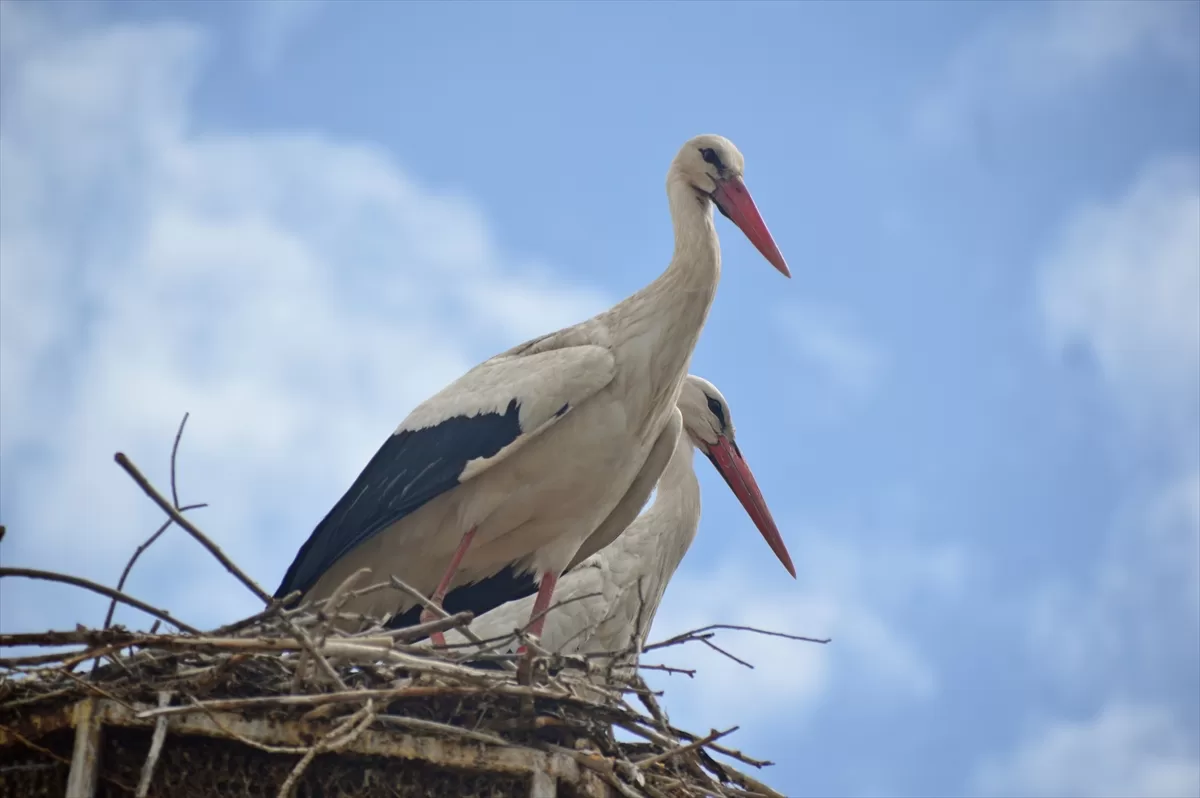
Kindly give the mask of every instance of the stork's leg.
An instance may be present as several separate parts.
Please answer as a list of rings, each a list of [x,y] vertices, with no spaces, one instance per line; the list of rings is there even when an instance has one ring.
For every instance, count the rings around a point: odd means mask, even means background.
[[[462,561],[475,535],[477,527],[473,527],[464,534],[453,556],[449,566],[429,600],[440,608],[450,584]],[[426,607],[421,614],[420,622],[424,623],[440,618]],[[446,646],[444,635],[440,632],[436,632],[429,635],[435,646]]]
[[[541,578],[538,592],[531,615],[531,622],[526,630],[528,634],[540,637],[542,633],[546,619],[546,614],[551,602],[558,578],[555,574],[547,572]],[[524,646],[517,652],[524,653]]]
[[[550,606],[558,576],[547,571],[541,578],[538,593],[531,614],[531,621],[526,630],[532,636],[540,637],[545,624],[547,611]],[[523,645],[516,650],[519,657],[517,674],[519,683],[528,685],[531,681],[532,675],[533,652]]]

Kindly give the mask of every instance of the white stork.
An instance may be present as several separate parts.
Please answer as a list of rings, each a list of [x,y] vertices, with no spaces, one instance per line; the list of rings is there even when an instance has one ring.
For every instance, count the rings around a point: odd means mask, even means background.
[[[693,466],[693,453],[697,448],[711,460],[769,543],[778,536],[772,516],[737,445],[733,421],[724,397],[711,383],[694,375],[688,375],[677,400],[684,433],[679,436],[673,454],[659,481],[656,501],[618,536],[616,541],[569,569],[560,580],[555,593],[556,607],[543,626],[540,645],[549,651],[564,654],[639,652],[667,585],[694,540],[701,515],[700,489]],[[528,594],[479,615],[469,627],[484,642],[502,637],[525,625],[532,609],[533,595]],[[446,632],[446,642],[472,649],[460,631]],[[454,609],[479,611],[480,607],[459,605]]]
[[[685,143],[668,170],[667,190],[675,234],[674,254],[667,269],[645,288],[592,319],[524,343],[481,363],[410,413],[301,547],[275,594],[278,599],[298,590],[306,600],[327,598],[348,576],[367,566],[379,580],[393,574],[440,604],[448,589],[490,577],[504,569],[536,575],[540,584],[533,612],[540,616],[550,604],[556,582],[588,538],[598,531],[641,473],[673,413],[690,358],[713,299],[720,272],[720,250],[712,216],[713,205],[736,224],[771,264],[788,277],[788,269],[742,180],[744,158],[727,138],[704,134]],[[380,616],[409,608],[413,600],[396,589],[352,597],[343,610]],[[544,614],[528,631],[540,635]]]

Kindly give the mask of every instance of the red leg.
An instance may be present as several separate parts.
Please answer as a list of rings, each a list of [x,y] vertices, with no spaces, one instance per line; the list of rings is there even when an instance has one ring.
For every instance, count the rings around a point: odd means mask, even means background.
[[[531,615],[532,622],[527,629],[528,634],[540,637],[542,633],[546,619],[546,610],[550,607],[551,601],[558,577],[551,573],[545,573],[540,580],[539,589]],[[518,651],[518,655],[526,652],[523,645]]]
[[[473,527],[464,534],[453,556],[449,566],[429,600],[440,608],[450,584],[461,563],[471,543],[476,532],[477,527]],[[425,623],[439,618],[430,609],[424,609],[420,617],[420,622]],[[430,637],[435,646],[446,646],[444,635],[438,631],[430,635]]]

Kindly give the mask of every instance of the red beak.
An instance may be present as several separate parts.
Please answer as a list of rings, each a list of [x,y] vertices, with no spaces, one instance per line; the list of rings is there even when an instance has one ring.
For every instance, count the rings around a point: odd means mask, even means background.
[[[786,277],[790,277],[790,272],[784,259],[773,239],[741,177],[734,176],[726,179],[719,180],[711,195],[719,211],[740,228],[750,241],[770,263]]]
[[[722,434],[715,443],[707,447],[707,455],[727,483],[751,518],[770,547],[792,577],[796,578],[796,572],[789,554],[753,475],[736,445]]]

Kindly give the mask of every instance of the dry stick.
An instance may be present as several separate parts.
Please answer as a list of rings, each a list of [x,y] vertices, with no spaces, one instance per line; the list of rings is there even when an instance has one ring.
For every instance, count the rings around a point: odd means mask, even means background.
[[[275,601],[265,609],[253,615],[241,620],[218,628],[212,631],[212,635],[216,636],[230,634],[254,625],[266,620],[278,613],[290,602],[300,597],[301,593],[298,589]]]
[[[118,591],[79,577],[34,569],[0,567],[0,578],[15,576],[63,583],[86,589],[127,604],[175,626],[189,634],[200,634],[199,630],[175,619],[168,613]]]
[[[293,769],[278,792],[278,798],[289,798],[302,775],[316,755],[325,751],[335,751],[350,744],[368,728],[375,719],[372,700],[368,700],[362,708],[347,718],[320,741],[310,747]]]
[[[738,750],[714,743],[710,743],[707,747],[716,752],[758,769],[774,765],[775,763],[769,760],[759,760],[745,754]],[[694,740],[698,739],[697,735],[677,728],[673,726],[669,726],[671,733],[683,738]]]
[[[542,742],[539,746],[549,752],[566,756],[574,760],[579,764],[594,772],[604,781],[615,789],[618,793],[626,798],[645,798],[643,794],[626,784],[616,777],[612,764],[605,759],[589,755],[585,753],[546,742]]]
[[[142,554],[146,550],[174,523],[168,519],[144,542],[139,545],[127,563],[118,582],[117,590],[123,589],[132,568]],[[110,604],[105,620],[103,628],[108,629],[111,625],[117,603],[114,599]],[[180,513],[207,507],[207,503],[195,503],[179,508]]]
[[[462,611],[449,616],[424,623],[393,630],[383,630],[373,633],[375,635],[388,637],[394,640],[405,642],[421,639],[435,632],[444,631],[468,625],[475,618],[474,613],[467,611]]]
[[[307,653],[314,658],[324,673],[340,690],[344,691],[348,689],[346,685],[324,656],[317,651],[313,642],[306,632],[291,621],[285,618],[281,618],[285,626],[301,644]]]
[[[156,724],[147,758],[143,765],[135,798],[147,798],[154,771],[163,746],[165,741],[169,719],[165,716],[161,716],[156,720]],[[170,700],[170,691],[158,691],[158,702],[159,708],[168,705]]]
[[[738,730],[740,726],[735,726],[721,732],[714,730],[707,736],[690,743],[642,760],[637,763],[638,769],[644,769],[675,756],[707,745]]]
[[[688,669],[678,668],[660,664],[639,664],[637,668],[645,670],[653,670],[662,671],[671,674],[681,674],[693,679],[697,671],[694,669]]]
[[[206,507],[205,503],[194,504],[184,507],[180,506],[177,489],[176,470],[177,455],[185,425],[189,417],[189,413],[185,413],[175,435],[170,457],[170,481],[174,507],[181,513],[194,509]],[[132,568],[143,552],[151,546],[169,527],[172,522],[170,518],[147,540],[137,548],[125,567],[117,586],[117,590],[123,590],[127,578]],[[104,628],[109,629],[116,607],[115,599],[110,605],[105,619]]]
[[[345,601],[349,599],[347,592],[352,589],[355,583],[365,576],[371,574],[371,568],[363,567],[354,572],[341,583],[324,603],[323,607],[317,612],[320,625],[317,630],[316,640],[319,646],[324,643],[333,624]],[[320,621],[322,614],[326,616],[324,620]]]
[[[203,533],[175,509],[148,481],[124,453],[119,452],[114,455],[115,461],[138,485],[172,520],[196,539],[232,574],[266,604],[272,604],[273,598],[239,568]]]
[[[372,571],[368,568],[364,567],[354,572],[341,583],[324,603],[323,610],[328,612],[329,616],[322,621],[320,611],[318,615],[319,624],[317,631],[315,646],[319,648],[324,645],[330,628],[335,620],[346,592],[353,587],[354,583]],[[301,655],[295,669],[292,685],[293,692],[299,692],[308,672],[308,664],[307,657]]]
[[[643,652],[686,642],[691,639],[697,639],[702,634],[717,630],[745,631],[758,634],[783,638],[796,641],[823,644],[831,643],[831,638],[820,639],[767,630],[749,626],[722,624],[713,624],[677,635],[664,641],[648,645],[643,648]]]
[[[754,667],[751,663],[744,661],[719,647],[706,638],[700,638],[700,642],[737,663],[740,664],[749,669],[754,669]]]
[[[450,617],[446,611],[430,600],[420,592],[394,575],[389,578],[393,586],[404,592],[424,607],[442,619]],[[479,646],[484,646],[483,641],[471,630],[466,626],[459,630],[467,639]],[[508,662],[500,662],[501,666],[506,670],[515,671],[516,666]]]
[[[462,737],[475,741],[500,746],[513,746],[511,742],[499,736],[442,723],[412,717],[393,715],[379,715],[378,720],[415,730]]]
[[[86,681],[79,676],[65,669],[61,669],[60,672],[78,684],[85,689],[122,706],[131,712],[137,712],[135,707],[108,691],[95,684]]]

